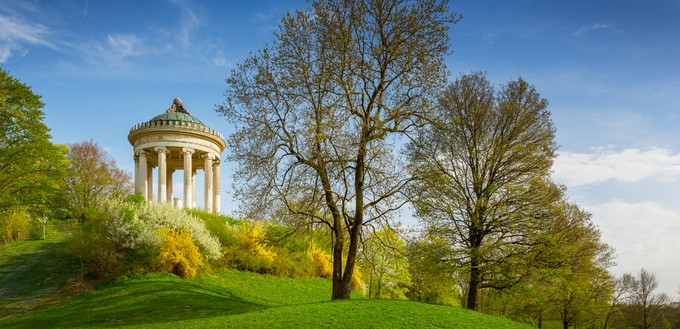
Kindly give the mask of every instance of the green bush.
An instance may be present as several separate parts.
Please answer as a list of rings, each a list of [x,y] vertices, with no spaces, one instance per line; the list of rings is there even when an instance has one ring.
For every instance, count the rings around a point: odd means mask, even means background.
[[[179,254],[190,260],[186,265],[179,260],[169,267],[171,256],[161,253],[169,248],[167,244],[168,234],[160,234],[165,228],[184,233],[190,238],[191,244],[183,243],[171,247],[176,248],[196,248],[206,259],[217,260],[222,256],[221,246],[218,240],[210,234],[203,222],[184,211],[173,208],[166,204],[152,203],[111,202],[92,214],[72,235],[69,240],[69,250],[81,260],[84,269],[91,273],[107,278],[115,278],[125,275],[146,273],[160,271],[171,271],[184,276],[191,276],[195,269],[203,264],[195,261],[191,250],[183,250],[186,254]],[[182,236],[183,241],[187,237]]]
[[[31,236],[31,233],[33,226],[30,220],[30,216],[26,208],[16,206],[18,207],[12,207],[8,210],[0,212],[0,245],[9,243],[25,239]]]
[[[232,228],[235,225],[240,224],[240,221],[227,216],[213,214],[197,209],[187,209],[186,212],[202,221],[207,229],[223,246],[234,245],[237,243],[237,239]]]

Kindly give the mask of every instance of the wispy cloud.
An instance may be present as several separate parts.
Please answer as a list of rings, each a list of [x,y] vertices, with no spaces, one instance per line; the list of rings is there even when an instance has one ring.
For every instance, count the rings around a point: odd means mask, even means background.
[[[614,25],[610,23],[592,23],[594,24],[590,24],[580,27],[579,29],[572,33],[572,35],[578,37],[583,35],[587,33],[599,30],[611,30],[616,29]]]
[[[643,150],[633,148],[617,151],[610,148],[600,148],[587,153],[561,152],[555,162],[554,167],[554,175],[557,180],[569,187],[576,187],[601,183],[608,181],[635,182],[650,179],[662,182],[671,182],[680,178],[680,155],[664,148],[655,148]]]
[[[180,8],[179,26],[179,30],[177,34],[178,41],[182,47],[187,48],[191,47],[192,39],[192,35],[194,31],[198,28],[200,21],[198,14],[195,12],[195,8],[191,7],[186,0],[171,0],[170,2]]]
[[[17,17],[6,16],[0,13],[0,63],[5,61],[12,56],[15,51],[25,51],[25,45],[36,45],[54,48],[56,47],[48,40],[49,36],[49,30],[44,26],[40,24],[27,22]]]

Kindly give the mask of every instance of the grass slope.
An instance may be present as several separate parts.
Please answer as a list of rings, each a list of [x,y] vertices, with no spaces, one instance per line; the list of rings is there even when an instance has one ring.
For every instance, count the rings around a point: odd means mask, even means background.
[[[80,271],[79,261],[66,256],[61,252],[63,244],[66,227],[56,227],[50,226],[46,240],[28,240],[0,246],[0,319],[9,315],[27,311],[39,304],[41,300],[65,284],[67,280],[78,275]]]
[[[416,327],[433,328],[528,328],[521,324],[456,307],[404,301],[362,299],[361,295],[354,295],[352,300],[329,301],[331,288],[330,280],[314,278],[303,280],[229,270],[220,271],[214,275],[205,275],[187,281],[170,274],[152,274],[123,279],[100,285],[96,291],[88,291],[78,296],[65,300],[71,293],[69,285],[59,290],[67,281],[79,274],[79,262],[61,253],[66,227],[50,230],[47,240],[24,241],[0,247],[0,328],[82,328],[105,327],[154,328],[176,327],[181,328],[408,328]]]
[[[342,301],[329,301],[330,281],[321,279],[290,279],[252,273],[226,270],[211,276],[206,275],[192,280],[184,280],[169,274],[154,274],[125,279],[102,285],[95,291],[85,293],[58,306],[45,308],[0,321],[0,327],[17,328],[37,328],[41,327],[62,328],[106,327],[153,328],[169,327],[188,328],[361,328],[527,328],[521,324],[456,307],[428,304],[409,301],[371,300],[358,298]]]

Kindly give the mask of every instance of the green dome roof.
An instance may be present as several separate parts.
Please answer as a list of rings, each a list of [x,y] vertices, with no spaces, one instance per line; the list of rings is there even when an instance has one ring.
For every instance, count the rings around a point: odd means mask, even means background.
[[[156,116],[149,121],[149,123],[153,122],[166,121],[180,121],[194,123],[204,125],[201,121],[194,117],[188,114],[179,112],[172,112],[168,113],[164,113]]]

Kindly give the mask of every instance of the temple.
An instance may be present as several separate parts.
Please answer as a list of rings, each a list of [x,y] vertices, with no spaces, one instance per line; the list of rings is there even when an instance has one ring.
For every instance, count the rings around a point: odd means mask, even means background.
[[[179,98],[175,98],[172,105],[166,112],[155,117],[148,121],[136,125],[131,128],[127,138],[133,147],[135,166],[135,191],[141,193],[145,200],[171,203],[177,207],[196,208],[196,176],[198,170],[204,170],[204,211],[215,213],[220,213],[220,156],[226,145],[222,134],[206,126],[186,110]],[[184,177],[183,184],[183,205],[180,198],[173,198],[173,186],[172,179],[173,173],[178,170],[183,170]],[[153,171],[155,167],[157,174],[157,198],[154,197],[153,178]]]

